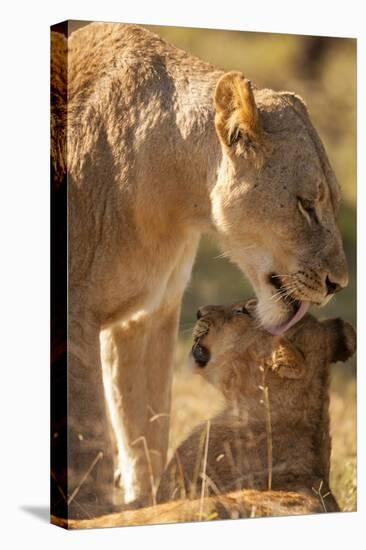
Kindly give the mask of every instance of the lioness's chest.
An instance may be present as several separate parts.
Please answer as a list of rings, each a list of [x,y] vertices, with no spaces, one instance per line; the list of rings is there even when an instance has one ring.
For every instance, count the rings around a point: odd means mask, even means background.
[[[199,240],[199,232],[190,232],[186,239],[182,240],[177,245],[173,240],[160,250],[156,249],[154,254],[135,253],[132,263],[121,262],[117,267],[115,275],[105,290],[103,303],[102,324],[106,325],[116,322],[124,322],[138,317],[142,314],[149,315],[163,309],[175,309],[180,303],[185,288],[190,278]]]
[[[153,276],[148,278],[146,282],[147,293],[142,307],[151,312],[170,305],[174,306],[180,301],[185,288],[190,278],[199,240],[199,235],[192,232],[188,238],[182,242],[177,247],[173,246],[171,251],[167,253],[164,261],[163,257],[159,263],[158,259],[155,266],[151,266],[151,272]]]

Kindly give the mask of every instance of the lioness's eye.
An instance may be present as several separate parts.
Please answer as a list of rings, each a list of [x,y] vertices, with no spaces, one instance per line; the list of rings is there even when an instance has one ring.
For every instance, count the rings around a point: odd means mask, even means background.
[[[316,213],[315,204],[311,201],[306,199],[300,198],[298,198],[298,202],[297,202],[300,212],[302,213],[309,223],[312,221],[318,222],[317,214]]]

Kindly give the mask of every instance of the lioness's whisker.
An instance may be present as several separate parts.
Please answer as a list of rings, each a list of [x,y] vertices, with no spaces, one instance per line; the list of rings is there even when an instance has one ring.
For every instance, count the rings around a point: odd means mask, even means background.
[[[233,250],[231,249],[226,249],[219,254],[215,256],[214,255],[214,259],[229,258],[232,256]],[[258,246],[257,245],[253,243],[249,245],[244,247],[241,247],[240,250],[242,251],[249,250],[254,248]]]

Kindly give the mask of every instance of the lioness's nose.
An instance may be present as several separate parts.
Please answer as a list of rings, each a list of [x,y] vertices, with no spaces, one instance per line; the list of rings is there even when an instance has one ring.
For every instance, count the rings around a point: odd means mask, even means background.
[[[344,288],[348,284],[340,284],[339,282],[335,282],[330,279],[329,276],[327,276],[325,281],[327,292],[328,295],[337,293],[338,292]]]

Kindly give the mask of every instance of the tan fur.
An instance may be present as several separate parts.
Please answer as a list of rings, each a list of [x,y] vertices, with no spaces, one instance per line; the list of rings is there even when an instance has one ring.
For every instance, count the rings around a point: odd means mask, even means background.
[[[226,409],[206,424],[200,426],[180,445],[162,477],[157,496],[158,503],[187,497],[196,498],[200,495],[223,494],[233,490],[247,489],[292,491],[320,493],[325,511],[334,511],[338,509],[336,502],[329,489],[330,440],[328,407],[329,403],[328,389],[329,363],[349,358],[355,352],[355,333],[352,326],[338,319],[321,322],[308,315],[294,328],[289,331],[287,338],[272,337],[257,326],[255,319],[246,314],[237,314],[238,305],[227,307],[206,307],[194,331],[196,342],[210,352],[210,358],[206,366],[196,364],[196,371],[223,392],[227,402]]]
[[[249,278],[259,298],[259,312],[262,323],[280,323],[289,316],[289,306],[283,301],[270,301],[276,289],[267,282],[270,272],[285,274],[296,298],[320,303],[326,298],[325,276],[344,287],[347,281],[345,259],[335,217],[340,189],[305,108],[297,98],[269,90],[254,90],[239,73],[225,73],[161,40],[155,35],[134,25],[94,23],[74,32],[68,39],[68,60],[64,61],[65,40],[53,35],[52,55],[53,121],[52,155],[55,181],[68,186],[69,319],[68,323],[69,413],[71,429],[68,478],[53,472],[64,493],[72,493],[99,452],[104,456],[82,486],[88,495],[84,501],[81,490],[77,497],[92,514],[96,493],[99,504],[111,498],[111,444],[104,402],[100,351],[102,346],[104,383],[107,387],[108,407],[118,445],[117,464],[125,501],[151,501],[152,487],[147,456],[152,455],[154,487],[165,462],[169,425],[171,366],[182,294],[188,282],[201,233],[210,231]],[[315,199],[319,223],[310,225],[297,207],[298,194]],[[224,127],[238,139],[230,148],[225,141]],[[228,93],[231,99],[229,116],[224,100]],[[148,419],[160,413],[155,425]],[[133,442],[145,438],[145,446]],[[82,514],[80,506],[71,513]],[[68,180],[65,175],[66,149]]]

